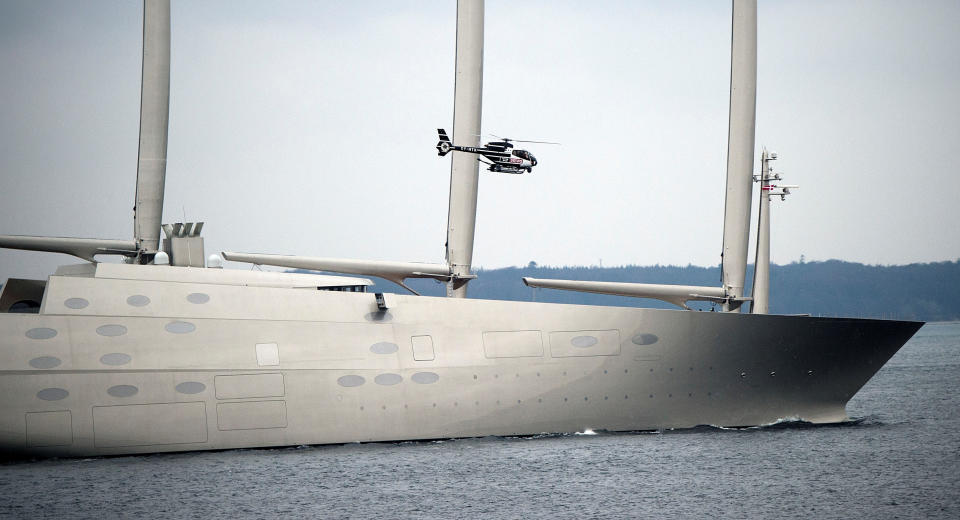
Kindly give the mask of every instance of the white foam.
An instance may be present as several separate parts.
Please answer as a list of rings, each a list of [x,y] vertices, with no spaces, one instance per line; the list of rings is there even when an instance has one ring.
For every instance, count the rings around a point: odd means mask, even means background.
[[[763,427],[772,426],[784,423],[794,423],[805,422],[801,417],[797,416],[789,416],[791,417],[779,418],[775,422],[760,425],[759,427]]]

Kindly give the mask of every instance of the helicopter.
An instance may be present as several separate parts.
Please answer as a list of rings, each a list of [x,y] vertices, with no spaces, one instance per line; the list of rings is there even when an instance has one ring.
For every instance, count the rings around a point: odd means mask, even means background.
[[[439,141],[436,146],[439,156],[444,156],[451,151],[471,153],[479,155],[478,160],[488,166],[488,171],[515,174],[530,173],[533,167],[537,165],[537,160],[528,150],[514,149],[513,142],[523,142],[547,144],[560,144],[552,142],[521,140],[497,137],[498,141],[491,141],[481,147],[459,146],[453,144],[444,129],[438,129]]]

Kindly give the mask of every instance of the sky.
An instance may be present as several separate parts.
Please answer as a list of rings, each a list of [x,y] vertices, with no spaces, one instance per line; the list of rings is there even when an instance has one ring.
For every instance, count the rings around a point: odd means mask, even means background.
[[[456,2],[172,1],[170,117],[164,222],[203,221],[207,253],[229,251],[443,263],[450,159],[436,157],[436,128],[452,128]],[[730,3],[713,1],[642,2],[486,1],[482,121],[484,133],[563,144],[525,146],[539,158],[533,173],[519,176],[481,172],[473,266],[487,268],[521,265],[717,265],[721,248],[729,89]],[[960,259],[960,176],[951,163],[960,142],[960,2],[952,1],[759,1],[757,156],[763,146],[780,154],[774,168],[799,188],[783,202],[773,201],[771,258],[774,263],[836,259],[874,264],[900,264]],[[138,145],[142,6],[134,1],[0,1],[0,233],[131,239]],[[0,250],[0,277],[42,278],[77,259],[59,254]]]

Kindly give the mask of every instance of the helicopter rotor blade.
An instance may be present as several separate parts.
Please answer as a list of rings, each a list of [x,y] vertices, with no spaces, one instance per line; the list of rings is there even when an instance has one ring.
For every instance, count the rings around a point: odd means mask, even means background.
[[[561,145],[561,143],[557,142],[540,141],[534,140],[522,140],[514,139],[513,142],[535,143],[542,144]]]
[[[494,134],[488,134],[505,142],[511,142],[534,143],[541,144],[562,145],[558,142],[553,142],[533,140],[525,140],[515,139],[498,136]]]

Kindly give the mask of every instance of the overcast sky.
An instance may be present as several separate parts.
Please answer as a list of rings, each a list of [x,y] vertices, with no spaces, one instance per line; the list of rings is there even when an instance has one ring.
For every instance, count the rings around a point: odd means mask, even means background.
[[[171,104],[164,222],[204,220],[207,252],[233,251],[436,262],[443,262],[450,159],[436,157],[436,128],[452,126],[456,2],[262,2],[172,1]],[[718,264],[721,246],[729,81],[730,3],[714,1],[644,2],[488,1],[486,8],[483,131],[523,139],[559,141],[563,146],[529,145],[540,164],[527,176],[481,173],[474,265],[491,268],[536,262],[549,265]],[[776,168],[801,187],[783,203],[773,202],[772,262],[837,258],[880,265],[960,259],[960,174],[952,164],[960,142],[960,2],[845,1],[761,2],[759,8],[758,144],[780,153]],[[0,1],[0,233],[131,239],[137,157],[142,7],[137,1]],[[43,277],[72,256],[0,250],[0,277]]]

